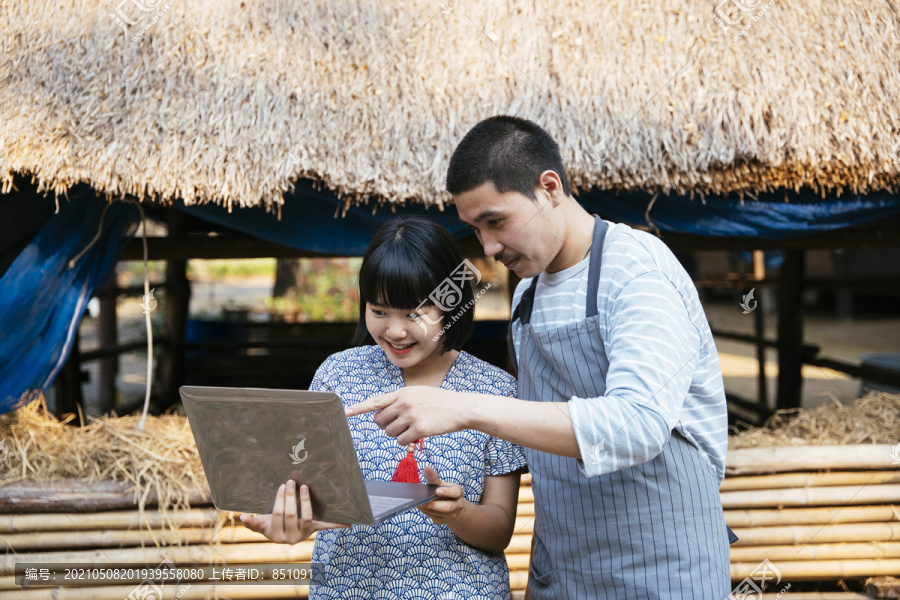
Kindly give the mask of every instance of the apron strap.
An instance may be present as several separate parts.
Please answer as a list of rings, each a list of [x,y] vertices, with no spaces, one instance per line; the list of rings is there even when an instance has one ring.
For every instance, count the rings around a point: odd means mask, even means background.
[[[600,269],[602,261],[602,251],[606,233],[608,229],[608,224],[598,216],[595,216],[595,224],[591,249],[586,300],[586,318],[590,318],[598,314],[597,300]]]
[[[534,296],[539,275],[535,276],[531,284],[523,294],[518,305],[514,308],[508,329],[507,337],[508,349],[514,377],[518,375],[518,367],[512,333],[512,329],[517,318],[521,318],[522,324],[527,324],[530,320]]]

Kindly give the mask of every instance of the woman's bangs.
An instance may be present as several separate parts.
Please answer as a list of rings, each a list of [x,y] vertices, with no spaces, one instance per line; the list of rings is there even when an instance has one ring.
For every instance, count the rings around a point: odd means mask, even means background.
[[[360,287],[366,301],[386,308],[405,309],[415,309],[433,292],[437,282],[421,256],[400,251],[396,246],[372,258],[360,273]]]

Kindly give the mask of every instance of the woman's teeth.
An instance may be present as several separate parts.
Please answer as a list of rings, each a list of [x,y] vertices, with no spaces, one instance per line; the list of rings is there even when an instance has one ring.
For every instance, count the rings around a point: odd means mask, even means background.
[[[403,350],[412,346],[414,344],[412,343],[404,345],[400,345],[389,342],[388,342],[392,347],[398,350]]]

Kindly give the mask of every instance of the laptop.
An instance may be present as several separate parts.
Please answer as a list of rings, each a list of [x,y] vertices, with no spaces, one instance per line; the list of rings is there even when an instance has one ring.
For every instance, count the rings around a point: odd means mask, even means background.
[[[314,519],[328,522],[371,525],[437,498],[437,485],[373,481],[364,481],[341,400],[334,392],[248,388],[182,386],[180,393],[210,488],[213,503],[218,510],[264,514],[272,513],[278,487],[290,479],[296,482],[299,515],[299,486],[306,483],[309,487]]]

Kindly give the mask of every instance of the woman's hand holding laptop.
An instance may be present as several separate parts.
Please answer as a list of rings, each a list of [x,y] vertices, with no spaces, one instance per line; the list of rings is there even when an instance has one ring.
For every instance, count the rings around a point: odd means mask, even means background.
[[[312,520],[313,511],[307,485],[300,485],[300,508],[301,514],[298,518],[295,485],[295,481],[289,480],[286,484],[282,484],[277,493],[273,513],[265,515],[240,514],[240,520],[248,529],[262,534],[274,542],[282,543],[295,544],[307,539],[315,532],[323,529],[340,528],[349,528],[350,524],[335,523]]]
[[[436,493],[442,498],[421,505],[417,508],[432,520],[436,525],[445,525],[457,517],[463,510],[467,501],[463,498],[464,491],[462,487],[454,484],[442,481],[435,470],[429,466],[425,466],[424,472],[427,483],[441,486]]]

